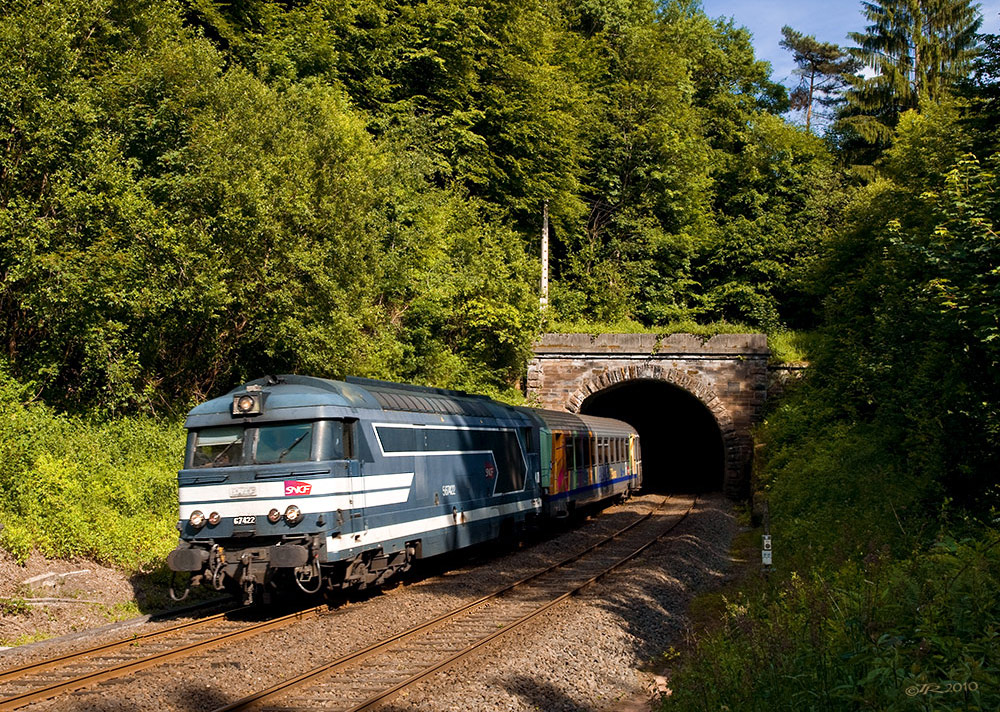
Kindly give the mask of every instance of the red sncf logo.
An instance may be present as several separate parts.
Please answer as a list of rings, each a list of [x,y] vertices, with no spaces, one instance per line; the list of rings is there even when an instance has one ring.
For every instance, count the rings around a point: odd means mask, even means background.
[[[284,488],[285,496],[297,496],[310,495],[312,487],[311,483],[299,481],[284,481]]]

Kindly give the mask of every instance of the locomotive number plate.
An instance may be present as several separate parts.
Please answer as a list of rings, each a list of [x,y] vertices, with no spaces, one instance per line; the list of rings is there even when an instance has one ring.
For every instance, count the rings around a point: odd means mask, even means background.
[[[255,525],[256,521],[256,516],[235,516],[234,519],[234,525]]]

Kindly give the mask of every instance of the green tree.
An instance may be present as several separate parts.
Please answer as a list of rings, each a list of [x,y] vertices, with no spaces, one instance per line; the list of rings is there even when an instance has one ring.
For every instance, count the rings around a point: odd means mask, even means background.
[[[901,114],[907,110],[918,109],[927,102],[939,102],[954,84],[970,70],[976,51],[981,17],[977,6],[966,0],[876,0],[862,2],[866,18],[871,22],[864,32],[853,32],[848,35],[858,46],[850,50],[854,57],[874,72],[874,77],[856,77],[846,95],[850,109],[845,119],[848,126],[870,144],[885,145]]]
[[[710,148],[703,137],[700,118],[691,98],[688,61],[670,45],[669,38],[677,26],[670,20],[624,25],[619,17],[612,32],[603,29],[590,40],[601,45],[606,64],[595,90],[595,113],[587,122],[590,141],[583,196],[589,208],[585,224],[562,239],[569,249],[566,264],[560,266],[555,303],[565,317],[578,318],[589,311],[590,317],[608,321],[631,317],[654,323],[683,315],[690,285],[685,280],[696,234],[703,231],[711,187],[709,175]]]
[[[0,191],[0,297],[4,306],[3,343],[15,372],[40,385],[45,397],[65,408],[169,409],[264,372],[301,371],[328,376],[353,374],[446,381],[500,389],[516,379],[535,325],[522,246],[480,203],[460,211],[454,205],[463,191],[433,185],[434,166],[424,153],[386,138],[377,144],[368,130],[368,118],[351,107],[341,88],[317,77],[284,74],[269,81],[226,59],[216,45],[185,26],[175,4],[106,3],[19,4],[0,17],[0,127],[7,139],[0,150],[4,181]],[[443,241],[429,245],[445,264],[475,264],[475,271],[439,269],[432,278],[409,264],[424,257],[398,248],[414,224]],[[414,310],[421,318],[400,319],[401,301],[427,279],[446,280],[440,287],[454,299],[434,302],[445,314]],[[412,336],[427,325],[447,323],[436,340],[455,367],[445,373],[428,362],[435,354],[412,347]],[[397,274],[422,281],[399,286]]]
[[[823,357],[823,375],[849,417],[869,420],[902,444],[898,456],[904,466],[930,476],[964,504],[978,509],[984,502],[1000,458],[996,445],[1000,383],[996,376],[1000,319],[995,305],[998,267],[996,177],[994,161],[980,161],[967,152],[973,142],[952,102],[911,113],[902,115],[892,148],[886,154],[883,177],[864,190],[852,212],[851,227],[834,247],[828,313],[830,335],[837,347]]]
[[[964,112],[964,124],[970,131],[974,140],[974,153],[979,156],[989,156],[1000,150],[1000,83],[1000,35],[982,35],[982,47],[969,76],[958,85],[958,94],[969,103]]]
[[[786,25],[782,29],[783,40],[779,44],[791,52],[798,67],[796,71],[800,78],[799,84],[791,93],[791,105],[793,109],[806,111],[806,130],[811,131],[814,104],[818,103],[823,106],[835,105],[842,100],[840,93],[848,84],[848,77],[855,74],[860,68],[860,63],[836,44],[820,42],[812,35],[805,35]]]
[[[738,133],[740,149],[718,155],[720,164],[714,175],[716,182],[715,229],[694,260],[693,276],[700,288],[696,296],[699,315],[708,320],[725,320],[771,330],[784,325],[810,329],[817,321],[816,301],[809,284],[809,269],[822,254],[842,220],[841,210],[848,197],[835,170],[833,157],[821,139],[767,112],[748,117],[747,125]]]

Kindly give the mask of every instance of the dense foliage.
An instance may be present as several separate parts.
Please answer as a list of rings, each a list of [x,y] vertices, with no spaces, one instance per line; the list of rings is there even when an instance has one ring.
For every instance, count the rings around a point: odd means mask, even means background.
[[[122,418],[106,423],[63,416],[40,404],[23,404],[32,396],[2,368],[0,376],[0,520],[4,525],[0,538],[3,547],[21,561],[34,549],[48,556],[68,558],[84,556],[131,570],[159,566],[174,544],[177,503],[176,469],[182,458],[185,439],[183,428],[176,422],[157,422],[147,417]]]
[[[834,162],[822,141],[780,119],[788,94],[754,56],[747,31],[706,17],[696,2],[611,4],[533,0],[300,2],[253,0],[235,5],[207,0],[12,1],[0,13],[0,325],[6,357],[15,376],[38,384],[46,401],[71,410],[182,412],[187,404],[261,372],[300,371],[334,377],[349,373],[500,392],[515,386],[538,326],[536,255],[542,205],[549,203],[554,231],[552,318],[565,321],[739,321],[753,328],[811,325],[817,316],[803,276],[840,212]]]
[[[919,709],[995,709],[999,703],[1000,611],[993,595],[1000,573],[1000,489],[996,475],[1000,461],[1000,250],[995,101],[997,86],[996,38],[986,38],[975,73],[936,98],[926,96],[897,118],[877,157],[875,178],[855,194],[847,211],[847,224],[827,248],[813,276],[818,293],[825,295],[821,336],[812,346],[812,373],[770,414],[759,434],[757,499],[768,503],[778,567],[768,578],[753,574],[723,599],[713,631],[706,633],[674,680],[676,687],[664,709]]]

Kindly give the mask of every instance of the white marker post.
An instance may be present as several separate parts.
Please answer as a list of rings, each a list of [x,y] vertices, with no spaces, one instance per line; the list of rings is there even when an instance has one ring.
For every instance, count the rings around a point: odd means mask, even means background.
[[[549,222],[548,201],[545,201],[543,209],[543,224],[541,238],[541,286],[540,307],[543,311],[547,308],[548,304],[549,260]]]

